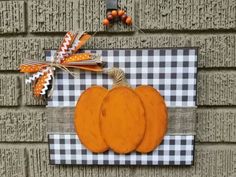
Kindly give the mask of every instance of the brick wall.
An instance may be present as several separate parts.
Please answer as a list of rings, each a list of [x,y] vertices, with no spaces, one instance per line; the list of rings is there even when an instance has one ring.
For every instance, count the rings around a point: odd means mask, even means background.
[[[0,1],[0,127],[0,177],[38,177],[105,176],[128,176],[147,176],[196,177],[200,176],[209,177],[236,176],[236,0],[118,0],[121,7],[127,7],[129,14],[133,16],[135,24],[146,33],[137,32],[134,28],[126,27],[120,24],[116,25],[113,29],[107,30],[100,24],[105,15],[105,0],[20,0],[10,1]],[[43,49],[57,48],[61,39],[67,30],[85,30],[91,32],[100,31],[84,48],[124,48],[173,47],[198,47],[199,51],[197,99],[197,136],[196,149],[194,166],[188,167],[147,167],[137,166],[133,167],[123,166],[116,167],[100,166],[48,166],[48,157],[46,133],[47,129],[47,118],[45,114],[45,102],[37,100],[31,96],[31,87],[24,84],[24,75],[19,73],[17,69],[23,59],[44,60]]]

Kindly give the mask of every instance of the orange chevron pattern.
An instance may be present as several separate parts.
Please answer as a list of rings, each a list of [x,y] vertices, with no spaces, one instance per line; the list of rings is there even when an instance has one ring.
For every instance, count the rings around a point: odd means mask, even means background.
[[[48,77],[48,72],[46,72],[43,74],[44,75],[40,77],[36,82],[36,83],[34,87],[34,95],[36,96],[40,96],[43,88],[45,87],[44,84],[45,84]]]

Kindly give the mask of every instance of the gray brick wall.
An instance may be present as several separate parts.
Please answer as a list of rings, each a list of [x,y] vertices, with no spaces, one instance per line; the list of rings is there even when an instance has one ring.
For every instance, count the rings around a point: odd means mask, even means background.
[[[135,24],[146,33],[139,32],[135,29],[118,24],[111,29],[106,29],[100,24],[105,15],[105,0],[11,0],[0,1],[0,177],[40,177],[111,176],[118,177],[122,176],[133,177],[145,176],[196,177],[236,177],[236,0],[230,0],[118,0],[120,7],[126,7],[130,15],[133,16]],[[45,102],[32,98],[31,87],[24,84],[24,75],[18,72],[19,64],[25,59],[44,60],[44,49],[57,48],[66,31],[79,29],[91,32],[99,31],[95,37],[84,46],[84,48],[145,48],[168,47],[198,47],[199,51],[197,99],[198,108],[196,112],[196,149],[194,166],[188,167],[147,167],[137,166],[133,167],[125,166],[114,167],[104,166],[48,166],[48,154],[46,133],[48,120],[51,117],[46,116]]]

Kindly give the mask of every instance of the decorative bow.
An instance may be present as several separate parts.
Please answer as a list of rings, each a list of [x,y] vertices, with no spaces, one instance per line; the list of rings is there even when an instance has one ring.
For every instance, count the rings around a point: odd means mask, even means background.
[[[67,32],[65,36],[62,41],[58,50],[53,58],[53,61],[49,62],[48,61],[42,62],[35,61],[31,60],[25,60],[24,64],[20,64],[20,72],[34,74],[26,80],[26,84],[34,82],[34,95],[36,96],[45,95],[49,89],[50,81],[53,80],[54,74],[54,69],[58,68],[66,71],[73,75],[75,75],[67,68],[74,68],[91,71],[100,72],[102,71],[101,63],[102,63],[100,56],[95,55],[90,53],[78,53],[78,51],[92,36],[84,32],[79,32],[75,33],[71,32]]]

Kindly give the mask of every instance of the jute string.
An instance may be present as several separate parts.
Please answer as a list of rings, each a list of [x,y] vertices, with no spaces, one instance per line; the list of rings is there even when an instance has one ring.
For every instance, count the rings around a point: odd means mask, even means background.
[[[108,74],[108,76],[112,78],[113,80],[113,84],[112,86],[113,88],[119,86],[124,86],[131,87],[129,83],[127,82],[124,71],[118,68],[113,68],[109,69],[105,71],[104,72]]]

